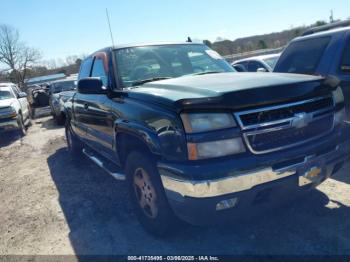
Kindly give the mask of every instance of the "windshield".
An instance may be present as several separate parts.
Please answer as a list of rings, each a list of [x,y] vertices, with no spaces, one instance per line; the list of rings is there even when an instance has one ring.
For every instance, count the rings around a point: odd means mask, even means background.
[[[76,87],[76,81],[74,80],[75,81],[71,80],[73,81],[67,81],[59,82],[52,84],[52,85],[51,89],[53,93],[57,93],[65,91],[69,91],[75,89]]]
[[[171,78],[194,74],[202,74],[214,72],[235,72],[235,70],[219,55],[214,51],[203,45],[188,45],[185,44],[181,45],[148,46],[142,47],[135,47],[120,49],[115,51],[116,59],[118,67],[118,71],[123,87],[129,87],[148,79],[159,80],[163,78]]]
[[[282,54],[275,67],[275,72],[289,73],[308,74],[315,74],[320,60],[322,57],[324,52],[330,41],[330,37],[325,37],[321,38],[315,38],[301,41],[297,41],[290,44]]]
[[[263,59],[265,63],[273,69],[275,66],[279,57],[280,56],[275,56],[277,57],[274,57]]]
[[[10,99],[14,98],[14,95],[8,90],[0,90],[0,100]]]

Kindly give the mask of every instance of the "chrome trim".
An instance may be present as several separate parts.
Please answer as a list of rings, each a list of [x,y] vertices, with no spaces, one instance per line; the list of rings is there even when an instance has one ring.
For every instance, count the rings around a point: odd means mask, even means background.
[[[266,111],[268,111],[289,107],[304,104],[317,101],[328,98],[332,98],[332,96],[324,96],[322,97],[321,97],[305,100],[298,102],[291,103],[274,106],[263,107],[256,109],[242,111],[234,113],[239,124],[243,131],[244,130],[251,129],[265,126],[266,124],[271,125],[278,124],[280,120],[282,123],[288,120],[286,119],[273,121],[265,123],[263,123],[255,125],[245,126],[241,120],[240,116],[244,115]],[[315,111],[312,113],[322,113],[322,111],[332,110],[334,107],[334,100],[333,103],[333,107],[329,107],[321,110]],[[289,119],[293,119],[294,117],[292,118],[287,118]]]
[[[86,149],[83,149],[82,151],[85,156],[86,156],[98,166],[104,170],[106,172],[113,177],[118,180],[126,180],[126,175],[124,174],[112,172],[107,168],[104,166],[103,162],[96,157],[92,155],[90,155]]]
[[[295,171],[287,171],[282,173],[278,173],[269,168],[264,169],[240,175],[233,176],[228,178],[215,180],[197,181],[187,181],[174,178],[165,175],[161,175],[161,178],[164,188],[171,191],[176,192],[184,196],[200,198],[211,197],[233,193],[251,189],[255,186],[280,179],[286,177],[293,175],[297,172]]]
[[[264,154],[273,152],[289,148],[300,145],[305,143],[310,142],[321,137],[325,136],[333,131],[335,123],[334,122],[334,116],[333,119],[333,123],[330,129],[323,133],[309,139],[300,141],[300,142],[287,145],[284,146],[261,151],[254,150],[248,138],[255,135],[291,128],[293,121],[296,117],[291,117],[279,120],[272,121],[259,124],[249,125],[245,126],[241,120],[241,116],[249,114],[280,109],[308,103],[325,99],[332,98],[332,96],[325,96],[316,98],[293,103],[283,104],[284,105],[266,107],[234,113],[236,120],[241,128],[243,132],[243,137],[247,147],[252,153],[257,154]],[[334,109],[335,105],[333,100],[333,104],[332,106],[308,113],[313,117],[311,123],[315,121],[329,116],[334,115]],[[269,126],[273,126],[277,124],[282,124],[285,123],[284,125],[269,128]]]
[[[333,118],[333,124],[329,130],[328,131],[313,137],[309,139],[303,140],[299,142],[291,144],[286,145],[281,147],[278,147],[267,150],[260,151],[254,150],[250,142],[248,137],[251,136],[265,133],[277,131],[290,128],[290,126],[285,126],[276,128],[272,128],[268,129],[255,131],[244,133],[243,132],[243,137],[246,144],[246,145],[251,152],[255,154],[264,154],[286,149],[307,143],[313,141],[329,134],[333,132],[335,123]],[[315,118],[315,120],[318,120],[331,115],[332,114],[328,114]]]
[[[311,163],[317,163],[328,172],[332,172],[332,168],[328,168],[347,159],[350,152],[350,142],[347,142],[335,147],[335,149],[319,156],[313,155],[306,156],[302,162],[276,169],[269,167],[257,170],[248,171],[245,173],[229,172],[228,177],[218,179],[197,181],[181,179],[174,176],[169,176],[169,172],[174,170],[163,164],[158,166],[158,168],[164,188],[170,192],[174,192],[184,197],[205,198],[225,195],[239,192],[251,189],[256,186],[271,182],[300,173],[304,172],[304,169]],[[331,174],[329,173],[327,177]]]
[[[0,122],[0,128],[12,129],[19,128],[19,126],[16,118],[12,119],[11,119],[5,122]]]

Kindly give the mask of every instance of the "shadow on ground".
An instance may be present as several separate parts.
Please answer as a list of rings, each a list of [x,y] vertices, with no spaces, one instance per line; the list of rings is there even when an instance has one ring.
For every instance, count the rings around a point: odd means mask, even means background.
[[[301,200],[296,200],[288,205],[277,210],[272,210],[258,216],[248,218],[238,223],[231,223],[213,227],[204,227],[184,226],[182,230],[173,235],[163,239],[156,238],[146,233],[138,223],[131,209],[124,184],[113,179],[87,160],[73,161],[65,148],[61,148],[48,158],[48,163],[52,177],[59,192],[59,201],[70,229],[69,237],[76,254],[185,254],[330,254],[350,254],[350,208],[340,203],[330,202],[327,196],[318,190],[314,190]]]
[[[60,129],[64,127],[63,126],[57,125],[56,121],[52,118],[48,118],[50,119],[40,120],[38,120],[35,122],[41,124],[41,128],[44,128],[48,130]]]
[[[350,171],[350,161],[347,161],[343,169],[339,172],[334,175],[333,178],[334,179],[341,182],[345,183],[350,184],[350,175],[348,171],[349,169]]]
[[[17,130],[13,130],[13,131],[0,132],[0,147],[3,147],[8,146],[17,141],[21,139],[22,137],[18,131]]]

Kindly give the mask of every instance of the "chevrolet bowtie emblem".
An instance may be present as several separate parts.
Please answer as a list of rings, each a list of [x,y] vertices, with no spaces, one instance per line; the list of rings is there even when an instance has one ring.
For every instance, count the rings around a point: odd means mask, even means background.
[[[303,113],[297,113],[299,114],[295,114],[295,115],[291,122],[291,126],[298,129],[308,126],[311,121],[312,123],[313,118],[313,114]]]

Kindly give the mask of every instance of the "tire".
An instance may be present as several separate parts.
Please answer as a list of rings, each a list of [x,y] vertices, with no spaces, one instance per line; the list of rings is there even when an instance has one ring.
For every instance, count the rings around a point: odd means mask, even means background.
[[[64,125],[65,121],[65,118],[63,114],[61,112],[61,114],[57,116],[55,115],[54,114],[54,118],[55,120],[57,125]]]
[[[27,133],[27,132],[24,122],[22,114],[19,114],[17,121],[18,122],[19,132],[22,137],[26,135]]]
[[[73,158],[77,158],[81,156],[82,154],[83,145],[73,132],[70,123],[70,121],[66,121],[65,129],[65,133],[67,142],[67,147],[69,152]]]
[[[35,119],[35,107],[33,106],[31,106],[31,112],[30,110],[31,114],[30,112],[31,118],[31,119]]]
[[[34,119],[34,110],[29,104],[28,109],[29,114],[28,118],[30,119]]]
[[[176,227],[178,221],[168,202],[153,158],[146,152],[133,151],[127,157],[125,170],[127,177],[127,182],[131,200],[136,214],[142,226],[150,233],[157,236],[163,236],[168,233]]]

